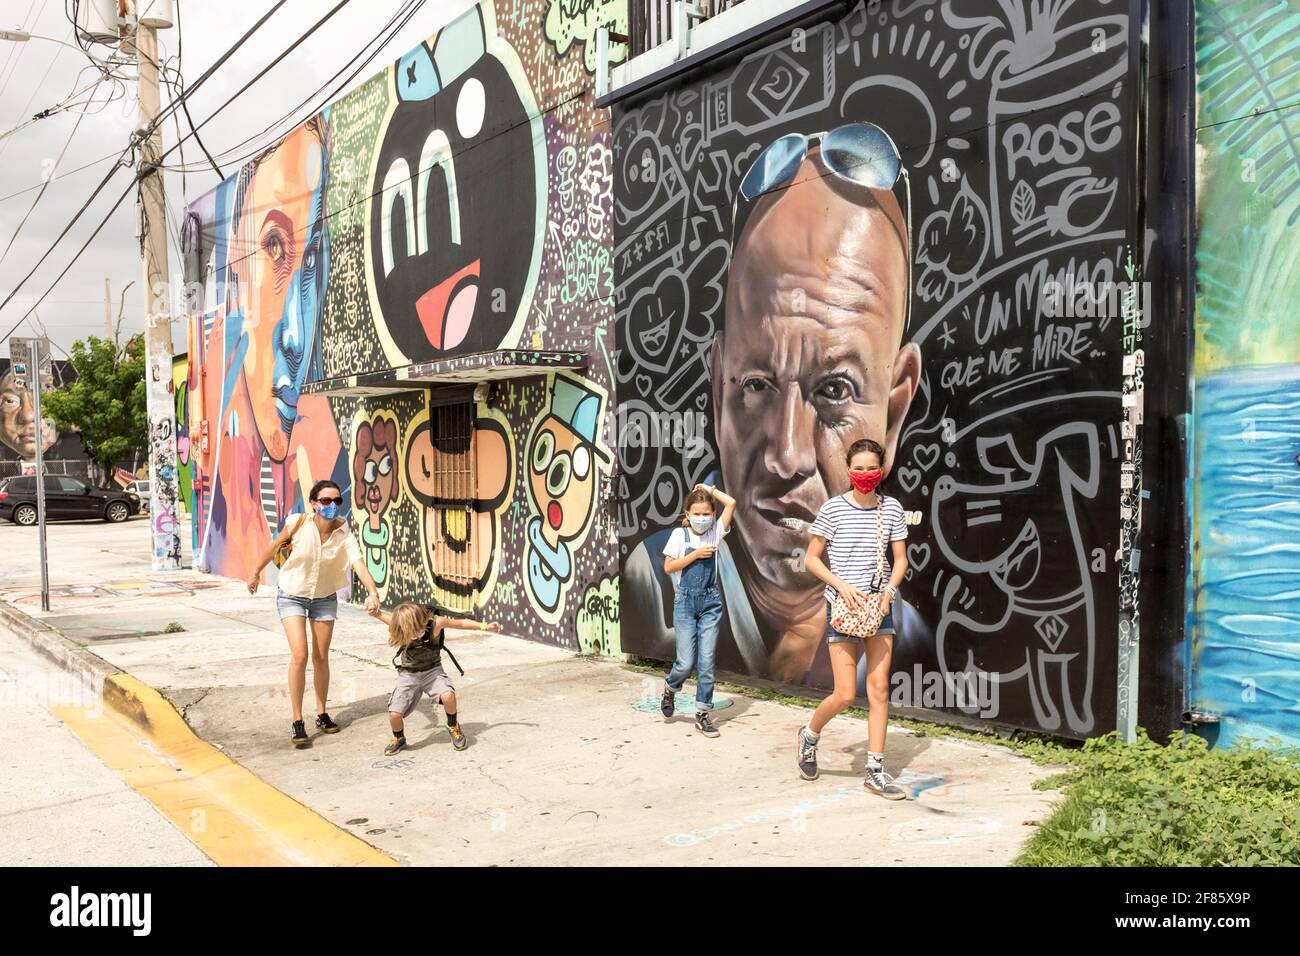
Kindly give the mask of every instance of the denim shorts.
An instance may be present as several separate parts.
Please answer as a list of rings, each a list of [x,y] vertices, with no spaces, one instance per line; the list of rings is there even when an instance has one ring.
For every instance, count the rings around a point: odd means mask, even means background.
[[[864,639],[840,632],[831,625],[832,606],[831,602],[826,602],[826,626],[825,635],[828,644],[858,640]],[[896,633],[892,616],[893,606],[891,602],[890,612],[885,615],[877,632],[878,635],[892,635]]]
[[[337,620],[337,594],[314,599],[290,594],[278,590],[276,601],[279,618],[304,617],[310,620],[333,621]]]

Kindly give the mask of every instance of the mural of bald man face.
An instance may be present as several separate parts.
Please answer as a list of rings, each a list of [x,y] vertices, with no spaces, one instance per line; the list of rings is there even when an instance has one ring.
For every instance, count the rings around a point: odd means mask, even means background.
[[[907,230],[899,202],[892,191],[866,189],[831,175],[813,148],[789,185],[761,196],[734,247],[727,288],[725,331],[716,335],[713,352],[713,393],[718,447],[725,486],[738,502],[735,520],[744,548],[760,578],[780,590],[807,588],[816,582],[801,566],[809,526],[826,498],[849,490],[845,452],[854,441],[867,436],[885,445],[887,474],[922,370],[918,346],[901,345],[908,299]]]

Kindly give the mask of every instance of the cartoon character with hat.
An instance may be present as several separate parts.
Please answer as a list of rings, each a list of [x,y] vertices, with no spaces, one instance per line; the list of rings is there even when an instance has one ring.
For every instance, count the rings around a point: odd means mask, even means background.
[[[577,544],[590,526],[596,494],[598,461],[608,464],[611,458],[598,444],[598,428],[605,398],[589,386],[558,374],[554,377],[549,411],[538,421],[528,446],[528,485],[534,513],[527,525],[527,554],[528,586],[541,616],[551,624],[559,619],[564,590],[572,579],[573,565],[570,544]]]

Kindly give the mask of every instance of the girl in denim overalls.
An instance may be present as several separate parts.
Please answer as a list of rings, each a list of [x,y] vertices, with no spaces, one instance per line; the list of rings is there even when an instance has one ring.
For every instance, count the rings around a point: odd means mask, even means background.
[[[682,526],[674,530],[664,549],[664,571],[671,575],[676,591],[674,606],[674,627],[676,642],[676,660],[667,678],[661,702],[661,711],[665,719],[671,719],[675,709],[675,698],[698,661],[695,728],[706,737],[718,737],[719,733],[711,719],[717,639],[723,609],[717,571],[717,547],[729,530],[735,507],[735,499],[713,487],[700,483],[686,496]],[[721,517],[716,516],[715,499],[723,505]]]

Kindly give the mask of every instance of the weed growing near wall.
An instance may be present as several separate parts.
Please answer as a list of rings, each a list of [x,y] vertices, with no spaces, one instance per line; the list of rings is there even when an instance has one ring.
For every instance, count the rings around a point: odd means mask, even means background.
[[[1073,769],[1037,783],[1039,789],[1065,789],[1064,801],[1027,844],[1016,864],[1023,866],[1227,866],[1300,864],[1300,848],[1294,835],[1300,831],[1300,750],[1269,750],[1240,747],[1210,750],[1203,739],[1192,735],[1174,738],[1168,746],[1159,745],[1140,730],[1137,742],[1126,746],[1113,734],[1090,740],[1078,751],[1040,745],[1020,748],[1029,755],[1069,764]]]

